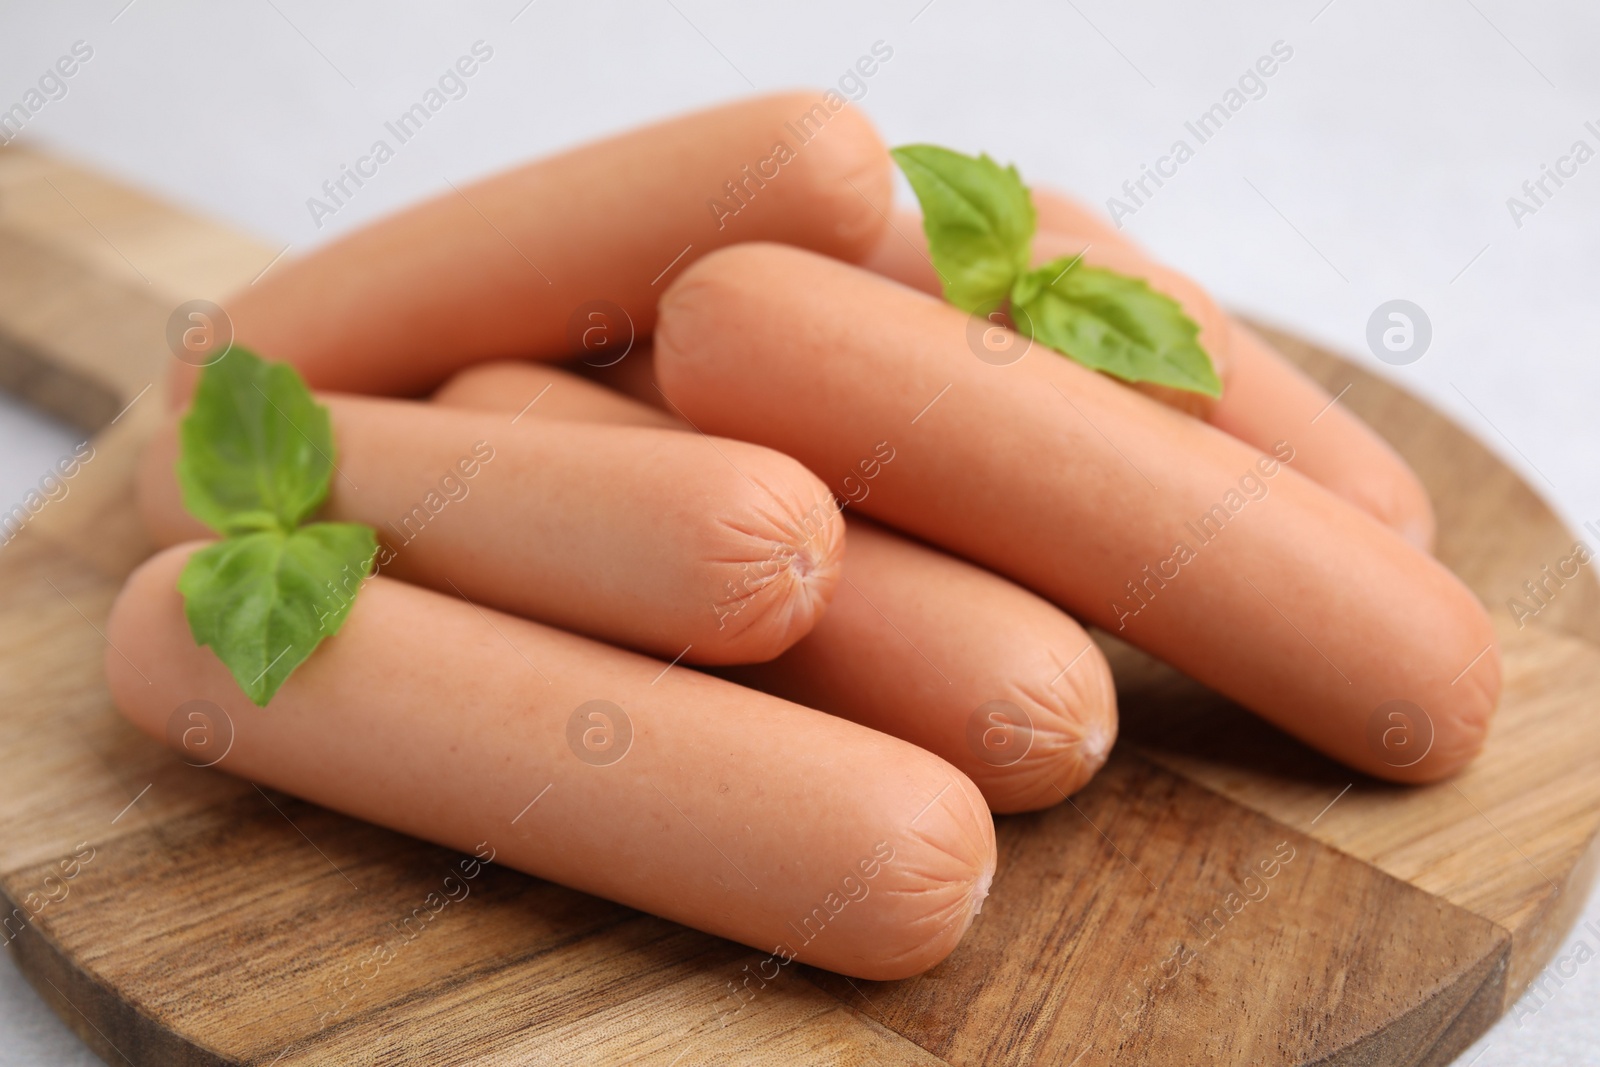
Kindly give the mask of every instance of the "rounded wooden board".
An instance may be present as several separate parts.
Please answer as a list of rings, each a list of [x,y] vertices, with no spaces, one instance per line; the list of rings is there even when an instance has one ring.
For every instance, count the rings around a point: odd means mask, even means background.
[[[481,1063],[1334,1064],[1445,1064],[1502,1012],[1550,957],[1593,881],[1600,794],[1600,588],[1587,578],[1570,582],[1521,630],[1505,603],[1576,540],[1522,482],[1464,433],[1398,390],[1286,336],[1273,338],[1397,444],[1430,486],[1440,515],[1440,554],[1491,605],[1504,637],[1506,696],[1485,756],[1454,782],[1408,790],[1352,776],[1183,678],[1108,638],[1119,678],[1125,735],[1107,768],[1087,789],[1053,811],[998,819],[1000,868],[982,916],[952,958],[916,980],[872,984],[803,969],[755,979],[760,953],[494,866],[437,912],[427,904],[458,856],[179,760],[126,725],[110,706],[101,677],[102,621],[124,574],[144,553],[127,486],[137,446],[159,409],[141,390],[160,375],[166,315],[184,299],[221,294],[267,264],[274,251],[40,155],[0,151],[0,382],[93,429],[135,404],[95,437],[95,456],[0,555],[0,877],[7,951],[49,1004],[108,1062],[138,1064]],[[145,269],[150,285],[133,278],[75,218],[47,206],[46,177]],[[1243,882],[1275,859],[1271,881]]]

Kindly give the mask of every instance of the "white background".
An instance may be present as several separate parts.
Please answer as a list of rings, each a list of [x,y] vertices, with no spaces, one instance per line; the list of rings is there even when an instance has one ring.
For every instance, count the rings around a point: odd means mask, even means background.
[[[1291,2],[999,3],[958,0],[741,5],[707,0],[544,0],[444,5],[248,0],[226,5],[143,0],[41,5],[8,0],[0,27],[0,110],[12,104],[79,39],[95,54],[23,136],[301,252],[408,202],[505,165],[651,119],[759,90],[830,85],[878,40],[894,49],[859,103],[892,143],[927,140],[1016,161],[1029,181],[1056,184],[1099,206],[1159,156],[1277,40],[1294,52],[1253,99],[1125,225],[1141,241],[1238,308],[1316,338],[1431,400],[1502,455],[1574,523],[1600,518],[1596,287],[1600,280],[1600,160],[1592,160],[1517,227],[1506,201],[1581,138],[1600,149],[1583,122],[1600,119],[1600,6],[1578,0],[1295,0]],[[1534,1014],[1529,1001],[1460,1060],[1479,1067],[1592,1063],[1600,1040],[1600,964],[1587,963]],[[456,99],[319,230],[305,203],[480,38],[495,54]],[[0,1065],[97,1063],[39,1003],[11,967],[0,967]],[[75,438],[0,396],[0,500],[16,500]],[[1379,304],[1396,297],[1417,302],[1433,321],[1433,345],[1418,363],[1390,369],[1365,350],[1366,321]]]

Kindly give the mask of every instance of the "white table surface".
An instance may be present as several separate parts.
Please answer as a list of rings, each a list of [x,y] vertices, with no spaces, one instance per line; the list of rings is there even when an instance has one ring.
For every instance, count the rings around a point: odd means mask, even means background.
[[[1185,128],[1279,40],[1294,51],[1251,100],[1124,223],[1132,234],[1235,306],[1328,344],[1436,404],[1516,467],[1574,526],[1600,518],[1599,322],[1600,159],[1590,160],[1518,225],[1506,202],[1581,139],[1600,151],[1600,64],[1600,7],[1582,0],[1277,0],[1221,4],[934,0],[743,5],[726,0],[517,0],[451,5],[252,0],[230,5],[145,0],[39,5],[7,0],[0,9],[0,109],[10,108],[78,40],[94,55],[30,122],[21,140],[62,152],[301,252],[406,203],[480,174],[658,116],[761,90],[832,84],[878,40],[893,49],[859,102],[892,144],[923,139],[1014,160],[1031,181],[1054,183],[1100,205],[1187,134]],[[1600,964],[1574,961],[1547,998],[1527,999],[1459,1060],[1462,1065],[1547,1067],[1600,1063]],[[495,53],[455,99],[319,229],[305,203],[479,39]],[[0,1066],[97,1062],[43,1006],[11,966],[0,967]],[[70,431],[0,398],[0,501],[16,501],[76,439]],[[1433,345],[1418,362],[1390,368],[1366,351],[1366,323],[1377,305],[1397,297],[1420,304],[1433,324]],[[1563,950],[1597,954],[1600,935],[1578,929]],[[1600,932],[1600,896],[1585,915]]]

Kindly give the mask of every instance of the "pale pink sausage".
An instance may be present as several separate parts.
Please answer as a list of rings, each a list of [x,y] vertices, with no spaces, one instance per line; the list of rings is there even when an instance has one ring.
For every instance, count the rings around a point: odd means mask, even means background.
[[[770,952],[867,979],[896,979],[923,971],[952,951],[981,905],[996,865],[992,823],[977,789],[956,769],[914,746],[828,715],[605,645],[381,577],[364,584],[339,635],[329,639],[295,672],[266,708],[254,707],[212,653],[193,644],[175,585],[191,544],[156,555],[132,574],[109,617],[106,671],[114,703],[139,729],[184,751],[186,729],[232,739],[218,768],[346,813],[707,931]]]
[[[825,478],[835,477],[876,441],[889,440],[899,457],[860,508],[875,517],[994,569],[1153,653],[1340,760],[1372,773],[1403,780],[1431,780],[1458,770],[1479,750],[1498,697],[1500,680],[1496,637],[1484,609],[1454,576],[1380,523],[1282,464],[1298,447],[1286,439],[1271,457],[1059,356],[1036,349],[1008,366],[984,362],[968,347],[970,318],[947,304],[847,265],[771,244],[723,250],[690,269],[664,297],[655,346],[658,382],[672,402],[704,430],[761,442],[794,455]],[[1413,761],[1384,747],[1381,725],[1398,700],[1417,706],[1433,723],[1427,754]]]
[[[1109,667],[1101,651],[1074,621],[1044,600],[981,568],[908,540],[858,516],[850,516],[841,585],[822,619],[801,642],[772,662],[727,669],[723,676],[908,740],[946,759],[972,778],[996,813],[1052,806],[1087,783],[1105,760],[1116,733],[1116,700]],[[436,394],[436,402],[490,410],[515,410],[531,396],[544,396],[528,414],[622,423],[654,417],[669,425],[687,425],[607,389],[545,365],[501,363],[463,370]],[[836,486],[841,500],[865,499],[878,478],[892,476],[893,450],[865,458]]]
[[[888,156],[868,121],[847,104],[832,109],[820,93],[791,92],[742,101],[662,122],[460,186],[296,260],[281,263],[224,303],[239,341],[268,358],[294,363],[314,388],[409,396],[427,391],[460,367],[488,359],[512,357],[558,359],[576,352],[585,329],[600,328],[611,346],[650,335],[658,296],[669,279],[701,255],[736,241],[789,241],[834,256],[858,260],[875,244],[891,194]],[[186,397],[192,373],[181,364],[173,395]]]
[[[838,579],[844,529],[825,486],[793,459],[755,445],[639,426],[612,426],[453,410],[416,402],[326,395],[338,448],[337,468],[323,518],[372,524],[385,544],[378,560],[383,573],[581,633],[687,663],[720,664],[771,659],[805,635],[821,615]],[[209,534],[182,507],[174,470],[178,443],[171,423],[149,445],[139,475],[139,509],[155,541],[164,545]]]
[[[441,406],[522,414],[526,418],[589,422],[689,430],[688,424],[661,409],[662,398],[652,390],[657,406],[641,403],[608,386],[548,364],[526,361],[495,361],[460,371],[434,392],[431,400]],[[651,356],[648,347],[627,357],[630,366],[648,365]]]

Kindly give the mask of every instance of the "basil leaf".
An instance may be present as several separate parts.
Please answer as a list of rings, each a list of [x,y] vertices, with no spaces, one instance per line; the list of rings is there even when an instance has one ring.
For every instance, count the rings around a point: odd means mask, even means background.
[[[1088,367],[1130,382],[1149,382],[1219,398],[1223,387],[1205,350],[1197,342],[1199,328],[1172,298],[1152,290],[1144,280],[1076,262],[1079,257],[1063,257],[1020,277],[1011,293],[1013,318],[1019,330]]]
[[[921,205],[930,258],[941,278],[946,301],[970,313],[991,311],[1009,294],[1014,283],[1028,268],[1031,242],[1036,225],[1033,203],[1014,166],[1002,167],[985,154],[975,158],[933,145],[908,145],[893,149],[890,153],[905,174]]]
[[[288,677],[324,639],[339,630],[377,551],[374,529],[355,523],[314,523],[289,532],[273,529],[230,537],[197,551],[186,564],[178,583],[190,629],[198,644],[211,647],[253,702],[263,707]]]
[[[178,580],[190,629],[198,645],[210,646],[253,702],[264,706],[294,670],[342,624],[377,552],[376,532],[366,525],[339,523],[300,524],[326,500],[335,460],[330,413],[318,404],[296,371],[287,364],[269,363],[237,346],[203,372],[191,409],[180,424],[181,455],[176,468],[186,509],[225,538],[193,554]]]
[[[296,371],[287,364],[267,362],[235,345],[223,358],[203,371],[191,409],[180,424],[181,457],[176,468],[186,510],[222,535],[276,529],[287,531],[312,514],[326,498],[331,478],[333,442],[328,410],[318,405]]]

